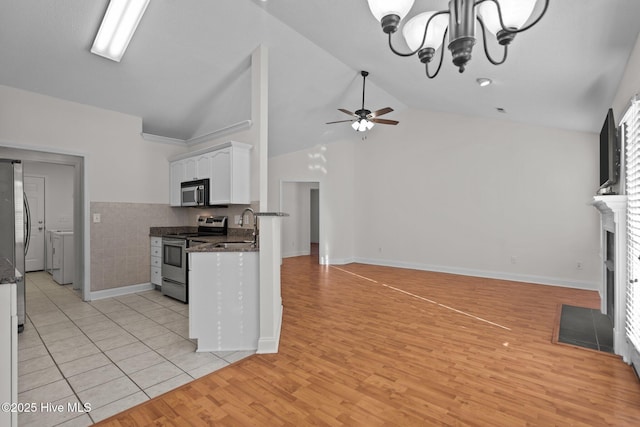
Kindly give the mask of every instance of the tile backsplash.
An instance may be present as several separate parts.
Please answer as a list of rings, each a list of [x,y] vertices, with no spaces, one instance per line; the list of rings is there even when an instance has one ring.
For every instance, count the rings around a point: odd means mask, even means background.
[[[191,225],[190,214],[191,209],[173,208],[168,205],[159,204],[105,202],[90,202],[90,209],[92,222],[95,214],[100,214],[100,223],[91,222],[91,291],[103,290],[130,285],[150,282],[150,251],[149,228],[155,226],[174,226]]]
[[[164,204],[108,202],[90,202],[91,233],[91,291],[96,291],[150,282],[150,247],[149,232],[151,227],[186,226],[196,226],[198,215],[227,215],[229,219],[229,228],[239,228],[234,221],[236,215],[240,216],[246,205],[233,205],[226,208],[188,208],[174,207]],[[94,214],[100,214],[100,223],[93,222]],[[253,225],[251,218],[249,223],[242,228],[251,229]],[[257,203],[251,207],[257,209]]]

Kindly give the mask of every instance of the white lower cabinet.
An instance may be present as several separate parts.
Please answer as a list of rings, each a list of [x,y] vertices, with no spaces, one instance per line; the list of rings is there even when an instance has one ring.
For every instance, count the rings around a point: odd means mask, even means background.
[[[230,251],[228,252],[193,252],[189,254],[189,337],[197,339],[197,352],[254,350],[258,349],[259,329],[259,251]]]
[[[151,263],[150,264],[151,271],[150,280],[151,283],[161,288],[162,282],[161,272],[162,256],[162,237],[151,237],[150,242]]]
[[[0,342],[3,342],[0,346],[0,402],[4,403],[18,403],[18,361],[17,352],[18,346],[17,331],[18,327],[17,308],[17,294],[16,283],[10,284],[0,284]],[[18,425],[17,420],[17,411],[6,410],[3,406],[3,410],[0,413],[0,426],[14,427]]]

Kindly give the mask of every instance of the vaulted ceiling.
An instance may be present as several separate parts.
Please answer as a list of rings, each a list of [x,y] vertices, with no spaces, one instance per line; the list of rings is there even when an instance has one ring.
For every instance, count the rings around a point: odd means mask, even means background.
[[[142,117],[144,132],[172,138],[191,139],[250,118],[250,53],[261,43],[269,48],[269,151],[272,156],[343,138],[359,138],[347,123],[327,126],[325,122],[347,118],[337,108],[357,110],[361,103],[361,70],[369,71],[366,105],[371,110],[389,106],[398,111],[409,108],[441,111],[592,132],[597,132],[612,100],[640,31],[640,1],[634,0],[552,0],[546,16],[536,27],[516,37],[505,65],[490,66],[478,43],[471,62],[463,75],[453,66],[447,50],[441,74],[434,80],[427,79],[417,57],[401,58],[388,51],[386,36],[369,10],[366,0],[167,0],[151,2],[120,64],[89,53],[109,0],[0,0],[0,84]],[[412,12],[446,8],[446,0],[417,0]],[[490,77],[495,84],[482,89],[475,83],[478,77]],[[394,112],[384,117],[394,119]]]

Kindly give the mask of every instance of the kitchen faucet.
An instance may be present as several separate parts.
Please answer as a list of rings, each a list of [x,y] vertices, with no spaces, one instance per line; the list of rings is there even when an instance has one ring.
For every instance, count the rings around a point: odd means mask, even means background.
[[[258,247],[258,236],[257,217],[253,209],[251,208],[245,208],[242,213],[240,219],[240,220],[239,224],[241,228],[244,224],[244,217],[247,212],[251,213],[253,217],[253,241],[252,246],[254,247]]]

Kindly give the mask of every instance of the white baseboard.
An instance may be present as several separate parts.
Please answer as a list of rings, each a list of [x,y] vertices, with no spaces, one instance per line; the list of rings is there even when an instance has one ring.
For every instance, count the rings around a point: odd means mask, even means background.
[[[278,352],[280,337],[281,333],[282,319],[283,307],[281,304],[280,308],[279,313],[274,313],[278,322],[276,329],[276,337],[260,337],[258,341],[258,347],[257,354],[274,354]]]
[[[310,255],[310,251],[308,250],[300,250],[302,251],[289,252],[283,253],[282,258],[296,257],[299,256],[308,256]]]
[[[639,377],[640,379],[640,355],[634,345],[630,342],[627,343],[627,344],[629,348],[629,354],[630,354],[628,363],[632,364],[634,368],[634,370]]]
[[[323,265],[344,265],[356,262],[360,262],[361,261],[357,261],[353,258],[337,258],[325,259],[321,257],[319,263]],[[366,263],[368,262],[364,262],[362,263]]]
[[[102,290],[96,291],[91,292],[88,300],[91,301],[125,295],[155,289],[155,285],[151,283],[140,283],[142,284],[137,284]]]
[[[441,266],[425,264],[365,258],[355,258],[350,262],[384,266],[412,269],[470,276],[529,283],[545,285],[567,287],[569,288],[598,291],[598,284],[594,282],[584,282],[552,277],[521,274],[502,272],[479,270],[445,266]]]

